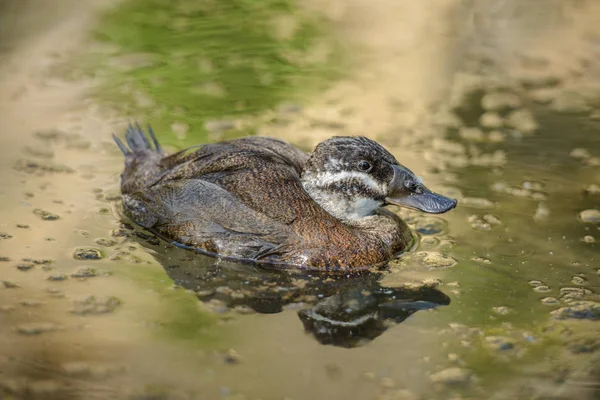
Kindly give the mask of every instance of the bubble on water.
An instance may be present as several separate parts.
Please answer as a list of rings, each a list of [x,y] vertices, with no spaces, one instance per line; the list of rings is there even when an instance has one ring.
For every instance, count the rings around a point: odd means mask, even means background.
[[[439,235],[447,232],[447,223],[444,219],[437,217],[425,217],[418,220],[415,225],[415,229],[422,235]]]
[[[78,260],[99,260],[103,258],[103,254],[102,253],[99,249],[93,248],[77,248],[74,252],[73,257]]]

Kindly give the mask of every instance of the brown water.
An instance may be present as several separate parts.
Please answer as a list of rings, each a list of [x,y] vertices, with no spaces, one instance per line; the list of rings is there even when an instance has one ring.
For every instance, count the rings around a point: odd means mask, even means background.
[[[22,3],[2,32],[8,45],[2,47],[0,109],[0,204],[0,398],[81,399],[432,399],[593,399],[599,396],[600,371],[598,238],[600,223],[592,210],[599,208],[600,186],[600,89],[600,33],[592,18],[600,12],[594,2],[542,2],[513,2],[443,1],[433,10],[413,2],[311,1],[306,6],[321,9],[357,54],[355,79],[338,83],[297,114],[285,116],[287,124],[264,124],[263,132],[306,145],[336,134],[360,132],[379,139],[406,165],[425,178],[428,186],[460,198],[457,210],[435,217],[397,210],[420,236],[419,246],[379,276],[341,281],[289,276],[221,262],[170,247],[119,222],[117,194],[122,161],[109,136],[127,124],[117,111],[104,108],[85,96],[93,81],[67,82],[51,73],[51,69],[85,44],[83,35],[110,1],[63,2],[58,13],[44,12],[40,2]]]

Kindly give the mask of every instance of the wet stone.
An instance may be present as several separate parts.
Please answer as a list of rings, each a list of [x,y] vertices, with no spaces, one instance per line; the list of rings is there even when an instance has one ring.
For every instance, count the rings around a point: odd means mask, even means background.
[[[495,204],[495,203],[490,200],[484,198],[474,197],[466,197],[461,200],[461,205],[475,208],[484,209],[489,209],[494,208]]]
[[[64,294],[61,290],[54,288],[49,288],[45,291],[51,296],[57,298],[61,298],[65,296]]]
[[[8,280],[2,280],[1,282],[4,288],[8,289],[12,289],[19,288],[20,286],[13,282]]]
[[[40,209],[35,209],[34,208],[33,213],[38,216],[42,219],[48,221],[52,221],[57,220],[61,217],[59,215]]]
[[[84,298],[73,301],[73,307],[71,311],[72,313],[80,315],[86,315],[91,314],[93,315],[110,313],[116,310],[121,305],[121,301],[117,298],[112,296],[108,297],[96,297],[91,295]]]
[[[19,302],[19,304],[25,307],[38,307],[44,304],[45,303],[36,300],[28,299],[24,299]]]
[[[451,257],[438,252],[420,252],[416,255],[422,258],[422,260],[428,267],[437,268],[447,268],[456,265],[457,262],[458,261]]]
[[[16,265],[16,268],[22,271],[28,271],[34,267],[34,264],[32,263],[21,263]]]
[[[585,243],[590,244],[596,243],[596,239],[593,237],[595,236],[587,235],[580,240]]]
[[[581,159],[586,159],[590,157],[591,157],[591,155],[587,149],[581,148],[574,148],[569,154],[570,157]]]
[[[94,268],[90,267],[78,267],[72,274],[71,272],[71,277],[76,278],[89,278],[97,276],[97,272]]]
[[[60,273],[53,273],[47,277],[47,280],[52,281],[63,281],[69,278],[68,277],[66,274]]]
[[[31,174],[38,174],[42,175],[48,173],[74,173],[75,171],[71,168],[65,165],[52,163],[53,162],[41,162],[36,160],[32,160],[20,159],[14,165],[14,169],[20,172]]]
[[[552,305],[557,305],[559,304],[559,300],[554,297],[546,297],[541,299],[541,303],[545,305],[554,306]]]
[[[111,247],[116,245],[117,243],[117,241],[113,239],[107,238],[99,238],[95,240],[95,243],[101,246],[107,247]]]
[[[493,307],[492,310],[495,313],[499,315],[506,315],[510,313],[511,311],[509,307],[503,306],[499,306],[497,307]]]
[[[483,257],[475,256],[477,257],[472,257],[471,260],[472,261],[483,264],[491,264],[491,260],[488,259]]]
[[[237,364],[241,362],[241,357],[239,353],[234,349],[230,349],[225,353],[224,358],[225,363],[230,364]]]
[[[77,248],[74,253],[73,257],[78,260],[99,260],[103,258],[102,252],[99,250],[95,248]]]
[[[569,306],[560,308],[551,312],[551,315],[556,319],[562,320],[567,319],[575,319],[600,320],[600,303],[592,301],[578,301],[570,304]]]
[[[17,326],[17,332],[24,335],[38,335],[44,333],[53,331],[57,329],[56,325],[52,323],[28,323],[22,324]]]
[[[434,383],[438,383],[448,385],[458,385],[465,384],[471,381],[473,375],[472,371],[464,368],[456,367],[452,367],[443,370],[439,372],[435,373],[430,376],[430,380]]]
[[[596,195],[600,194],[600,185],[594,184],[590,184],[592,185],[587,186],[585,190],[585,193],[589,195]]]
[[[593,292],[587,288],[577,287],[565,287],[560,289],[559,293],[560,299],[566,302],[571,302],[580,300],[584,299],[593,294]]]
[[[515,346],[514,340],[511,338],[503,336],[486,336],[485,339],[486,346],[494,350],[503,351],[513,349]]]
[[[585,353],[591,353],[600,350],[600,339],[596,337],[588,337],[584,338],[578,339],[573,342],[569,343],[568,347],[571,352],[576,354]]]
[[[585,285],[587,284],[587,280],[584,277],[580,276],[574,276],[571,281],[573,284],[580,285]]]
[[[600,223],[600,211],[595,209],[589,209],[581,212],[579,215],[581,222],[588,223],[593,223],[595,224]]]
[[[543,285],[538,286],[534,287],[534,290],[537,292],[544,293],[542,292],[547,292],[551,290],[549,286]]]

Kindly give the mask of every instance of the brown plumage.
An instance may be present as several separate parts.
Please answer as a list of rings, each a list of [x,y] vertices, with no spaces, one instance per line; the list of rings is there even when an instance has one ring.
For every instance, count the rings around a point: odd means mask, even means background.
[[[275,266],[288,266],[325,271],[353,272],[384,264],[410,244],[412,237],[410,230],[397,216],[378,207],[389,203],[402,204],[402,198],[410,199],[407,206],[430,212],[443,212],[453,207],[457,202],[428,191],[409,170],[397,163],[394,157],[377,143],[363,137],[338,137],[322,142],[310,156],[278,138],[251,137],[194,147],[171,155],[165,155],[150,128],[150,141],[139,127],[130,127],[126,134],[129,149],[115,136],[117,143],[125,155],[125,169],[121,177],[121,189],[125,213],[135,222],[167,240],[202,253],[231,259]]]

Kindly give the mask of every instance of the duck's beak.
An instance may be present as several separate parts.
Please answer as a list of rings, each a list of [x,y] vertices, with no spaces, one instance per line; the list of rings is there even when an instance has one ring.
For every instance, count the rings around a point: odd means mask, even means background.
[[[391,204],[409,208],[429,213],[437,214],[446,212],[457,206],[457,200],[435,193],[426,188],[416,176],[408,169],[399,165],[392,165],[394,172],[393,178],[389,186],[388,195],[385,200],[387,204]]]

